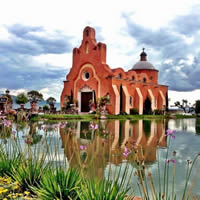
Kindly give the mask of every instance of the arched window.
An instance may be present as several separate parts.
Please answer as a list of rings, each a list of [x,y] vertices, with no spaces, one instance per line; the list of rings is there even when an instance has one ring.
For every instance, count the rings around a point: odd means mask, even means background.
[[[135,80],[135,77],[133,76],[132,75],[131,80]]]
[[[153,80],[153,78],[154,77],[150,76],[150,80]]]
[[[146,78],[143,78],[143,82],[145,83],[146,82]]]
[[[118,75],[118,79],[119,77],[121,80],[122,76],[120,72]]]

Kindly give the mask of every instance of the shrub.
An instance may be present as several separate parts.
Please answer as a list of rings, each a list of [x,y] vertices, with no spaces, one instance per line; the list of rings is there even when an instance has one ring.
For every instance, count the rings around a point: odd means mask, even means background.
[[[130,114],[133,115],[138,115],[139,114],[138,109],[134,108],[130,109]]]
[[[163,111],[158,109],[154,110],[155,115],[163,115]]]
[[[44,106],[43,104],[43,111],[49,111],[49,107],[46,103]]]
[[[198,114],[200,113],[200,100],[197,100],[196,102],[195,109],[195,113]]]

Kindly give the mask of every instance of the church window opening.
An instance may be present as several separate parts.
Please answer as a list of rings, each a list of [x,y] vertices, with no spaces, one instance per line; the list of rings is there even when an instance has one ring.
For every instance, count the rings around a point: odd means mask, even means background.
[[[153,80],[153,78],[154,77],[150,76],[150,80]]]
[[[119,79],[123,78],[122,77],[121,73],[119,73],[118,76]]]
[[[144,78],[143,80],[144,84],[146,82],[146,78]]]
[[[87,71],[84,72],[82,77],[84,81],[87,81],[90,77],[90,73]]]
[[[132,75],[131,80],[135,80],[135,77],[133,76]]]

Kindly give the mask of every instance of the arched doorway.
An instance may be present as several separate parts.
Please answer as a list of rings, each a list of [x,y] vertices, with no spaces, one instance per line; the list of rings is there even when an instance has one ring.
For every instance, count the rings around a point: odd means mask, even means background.
[[[90,88],[86,86],[87,87],[82,88],[80,91],[78,97],[79,95],[79,112],[89,112],[90,110],[90,101],[93,100],[94,96],[93,98],[93,92]]]
[[[151,101],[149,97],[147,95],[147,97],[144,102],[144,114],[152,114],[151,103]]]

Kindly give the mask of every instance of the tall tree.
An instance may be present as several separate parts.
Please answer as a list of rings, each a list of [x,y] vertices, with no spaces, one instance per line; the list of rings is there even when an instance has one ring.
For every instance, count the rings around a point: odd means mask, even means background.
[[[53,97],[49,97],[46,101],[50,106],[55,104],[56,103],[56,99]]]
[[[56,99],[53,97],[49,97],[46,101],[49,105],[50,106],[50,110],[53,111],[54,111],[54,104],[56,103]]]
[[[42,101],[43,99],[43,95],[37,91],[35,90],[33,90],[27,93],[28,97],[30,103],[37,103],[38,101]]]
[[[29,101],[27,95],[25,93],[21,93],[19,94],[18,94],[15,100],[16,104],[20,104],[18,105],[22,104],[25,104]]]
[[[175,106],[181,109],[186,113],[190,113],[190,112],[194,111],[194,105],[192,105],[189,103],[188,102],[186,99],[182,99],[182,103],[179,101],[174,102],[174,106]]]

